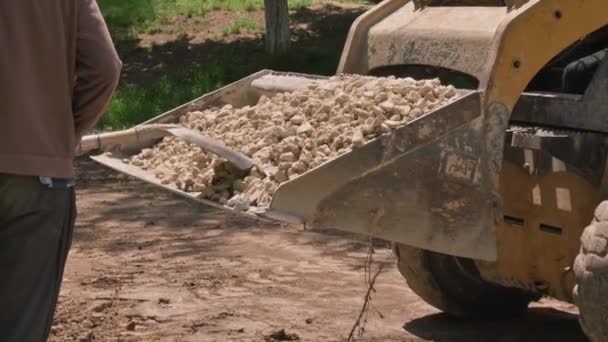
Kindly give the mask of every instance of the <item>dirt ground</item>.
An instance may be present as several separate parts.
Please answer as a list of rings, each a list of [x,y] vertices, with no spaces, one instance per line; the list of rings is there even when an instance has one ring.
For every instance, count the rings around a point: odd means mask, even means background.
[[[52,334],[51,341],[279,341],[284,340],[319,341],[345,341],[359,313],[366,290],[364,266],[368,248],[365,240],[333,232],[305,231],[301,227],[285,226],[244,219],[170,195],[102,168],[90,162],[79,161],[79,216]],[[501,321],[462,321],[449,318],[421,301],[407,286],[397,271],[388,248],[377,248],[376,259],[391,261],[377,280],[374,304],[383,317],[373,311],[369,315],[364,334],[359,340],[378,341],[585,341],[577,323],[576,310],[570,305],[549,300],[534,306],[525,318]]]

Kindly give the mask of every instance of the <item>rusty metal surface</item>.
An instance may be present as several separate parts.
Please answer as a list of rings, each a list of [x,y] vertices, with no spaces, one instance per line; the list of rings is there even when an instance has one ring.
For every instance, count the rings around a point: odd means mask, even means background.
[[[481,98],[479,92],[472,92],[449,105],[430,113],[387,135],[381,137],[364,146],[327,163],[279,187],[271,205],[271,211],[301,218],[313,226],[338,229],[369,235],[426,249],[454,255],[492,261],[496,256],[496,245],[493,230],[495,196],[492,181],[487,171],[489,159],[485,157],[484,118],[481,113]],[[466,229],[461,222],[467,222]]]

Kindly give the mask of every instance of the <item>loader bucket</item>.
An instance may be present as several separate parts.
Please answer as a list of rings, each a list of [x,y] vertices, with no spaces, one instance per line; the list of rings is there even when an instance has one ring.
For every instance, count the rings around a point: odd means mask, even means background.
[[[494,230],[494,214],[498,196],[494,192],[492,163],[496,162],[486,150],[487,118],[481,110],[482,93],[477,91],[459,91],[459,97],[454,101],[367,143],[281,185],[273,198],[270,208],[247,213],[237,212],[233,213],[307,224],[311,226],[349,231],[453,255],[483,260],[493,260],[497,257]],[[190,111],[230,104],[237,107],[256,104],[262,95],[271,96],[277,92],[292,91],[322,77],[264,70],[259,72],[152,119],[134,128],[139,134],[113,134],[124,139],[110,139],[110,144],[102,148],[103,153],[92,157],[97,162],[167,190],[214,207],[229,210],[220,204],[200,198],[199,194],[186,192],[164,185],[153,172],[124,162],[131,156],[155,144],[159,138],[140,133],[151,125],[169,125],[177,123],[182,115]],[[84,141],[100,142],[99,136]]]
[[[343,155],[280,186],[266,215],[273,218],[303,222],[317,227],[343,230],[376,237],[446,254],[484,260],[496,260],[496,243],[494,231],[494,209],[497,203],[493,182],[487,164],[493,162],[485,157],[485,137],[480,92],[470,92],[459,99],[359,148]]]

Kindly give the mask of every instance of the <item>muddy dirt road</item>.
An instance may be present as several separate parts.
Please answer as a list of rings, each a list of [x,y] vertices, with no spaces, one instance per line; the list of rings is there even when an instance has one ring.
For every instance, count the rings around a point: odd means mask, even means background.
[[[301,227],[291,227],[245,220],[169,195],[86,162],[80,162],[79,217],[51,341],[270,341],[273,334],[279,340],[324,341],[344,341],[359,313],[366,288],[364,281],[364,262],[368,249],[366,241],[335,233],[303,231]],[[384,318],[372,311],[369,315],[364,335],[360,341],[585,341],[576,321],[575,310],[567,304],[547,301],[535,306],[525,318],[505,321],[461,321],[450,319],[419,300],[407,287],[391,261],[378,279],[374,304]],[[391,260],[390,249],[377,248],[376,261]]]

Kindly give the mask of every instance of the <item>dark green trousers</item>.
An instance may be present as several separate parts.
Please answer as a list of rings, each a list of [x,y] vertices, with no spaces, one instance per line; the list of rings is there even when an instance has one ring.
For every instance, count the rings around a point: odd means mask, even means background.
[[[50,330],[60,288],[64,269],[71,242],[76,211],[74,189],[69,187],[51,188],[42,184],[37,177],[16,176],[0,174],[0,342],[39,342],[47,340]]]

